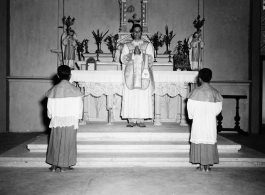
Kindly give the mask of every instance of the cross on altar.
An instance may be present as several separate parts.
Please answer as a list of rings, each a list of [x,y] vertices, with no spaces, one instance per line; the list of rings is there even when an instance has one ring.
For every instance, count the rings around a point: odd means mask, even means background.
[[[129,18],[128,22],[133,24],[133,25],[141,22],[141,18],[137,19],[136,17],[137,15],[135,12],[132,17],[133,18]]]

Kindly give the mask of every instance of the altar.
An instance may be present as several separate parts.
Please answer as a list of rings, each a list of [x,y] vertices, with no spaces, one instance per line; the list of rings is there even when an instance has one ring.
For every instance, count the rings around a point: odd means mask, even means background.
[[[107,101],[103,102],[104,106],[108,112],[107,120],[109,125],[115,120],[113,116],[113,108],[117,106],[116,96],[122,98],[123,90],[123,76],[122,71],[79,71],[73,70],[72,73],[71,82],[76,82],[85,95],[84,102],[84,121],[88,121],[91,120],[89,116],[90,115],[89,108],[91,104],[90,98],[95,98],[103,96],[106,96],[106,100]],[[173,110],[174,109],[178,110],[178,114],[175,121],[184,126],[187,125],[186,116],[186,101],[189,91],[193,88],[192,84],[196,83],[198,72],[196,71],[154,71],[155,89],[153,96],[154,108],[154,115],[153,119],[154,125],[162,125],[161,118],[161,98],[165,96],[169,98],[173,98],[178,96],[177,106],[174,106]],[[173,107],[168,104],[166,106],[168,110]],[[120,119],[120,116],[116,117]]]

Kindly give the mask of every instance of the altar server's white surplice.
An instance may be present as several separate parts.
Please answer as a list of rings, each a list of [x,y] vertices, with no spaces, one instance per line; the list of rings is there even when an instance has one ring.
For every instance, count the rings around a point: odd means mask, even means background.
[[[187,107],[188,111],[188,115],[190,119],[193,119],[190,142],[197,144],[215,144],[217,141],[217,129],[216,116],[221,112],[222,108],[222,97],[219,92],[209,85],[210,84],[205,83],[204,85],[195,89],[189,94],[188,99]]]

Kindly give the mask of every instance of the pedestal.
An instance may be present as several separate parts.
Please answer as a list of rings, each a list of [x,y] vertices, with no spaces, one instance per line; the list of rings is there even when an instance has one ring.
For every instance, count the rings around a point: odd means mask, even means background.
[[[154,125],[159,126],[160,126],[162,125],[161,120],[161,98],[160,96],[155,94],[154,97],[155,95],[155,114]]]
[[[187,107],[187,102],[188,88],[189,88],[187,83],[184,83],[184,85],[182,89],[181,96],[180,100],[181,98],[180,104],[181,102],[181,114],[180,125],[183,126],[188,126],[186,115],[187,113],[186,105]]]

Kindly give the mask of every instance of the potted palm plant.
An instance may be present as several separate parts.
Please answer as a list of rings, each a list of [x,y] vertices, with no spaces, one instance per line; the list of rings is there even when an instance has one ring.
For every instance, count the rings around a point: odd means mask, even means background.
[[[154,62],[157,62],[156,59],[159,48],[160,47],[162,47],[164,43],[163,39],[163,35],[159,32],[156,33],[150,37],[147,35],[148,38],[153,45],[154,47]]]
[[[103,35],[103,32],[99,33],[99,29],[98,29],[96,34],[95,31],[92,31],[93,37],[94,37],[96,42],[95,44],[97,45],[97,49],[96,51],[97,55],[99,53],[103,53],[103,51],[101,49],[101,44],[103,39],[108,32],[110,30],[106,31]]]
[[[108,48],[110,51],[112,55],[113,61],[114,62],[115,62],[115,58],[116,52],[118,48],[118,43],[119,35],[117,34],[113,35],[111,34],[107,36],[104,41],[108,47]]]

